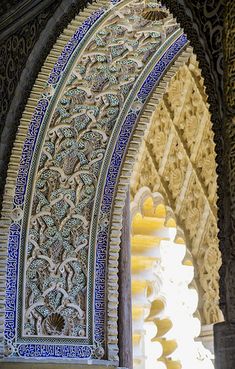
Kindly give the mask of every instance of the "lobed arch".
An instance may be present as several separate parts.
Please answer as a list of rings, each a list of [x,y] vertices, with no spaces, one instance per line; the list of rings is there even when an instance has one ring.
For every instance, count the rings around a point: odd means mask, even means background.
[[[112,205],[115,188],[115,184],[119,174],[119,169],[135,123],[142,114],[142,110],[155,85],[158,84],[154,105],[165,91],[166,85],[172,76],[191,54],[187,39],[168,11],[164,9],[167,18],[173,26],[165,43],[164,39],[159,49],[154,50],[149,63],[142,63],[141,67],[143,80],[138,80],[133,89],[132,101],[128,101],[118,123],[124,123],[121,127],[116,124],[112,133],[104,132],[99,139],[105,142],[110,134],[109,143],[102,165],[100,178],[92,212],[92,220],[93,228],[88,233],[86,219],[79,217],[74,217],[78,222],[83,222],[85,231],[95,245],[95,252],[89,261],[96,261],[95,271],[91,269],[91,274],[95,274],[95,289],[91,286],[90,300],[95,299],[94,313],[90,313],[90,335],[88,344],[83,342],[79,345],[69,346],[62,344],[54,345],[48,340],[45,348],[41,343],[31,344],[20,343],[16,349],[14,338],[16,327],[11,325],[13,318],[8,313],[5,334],[7,335],[6,356],[11,356],[13,351],[22,358],[36,356],[43,358],[50,356],[60,358],[74,358],[83,360],[96,359],[105,359],[117,365],[118,359],[117,321],[118,288],[117,273],[118,247],[120,240],[120,217],[124,202],[126,189],[125,185],[128,181],[131,165],[126,161],[123,167],[116,198],[113,210]],[[2,231],[3,235],[3,258],[6,262],[6,248],[9,234],[8,251],[13,260],[7,262],[8,271],[13,269],[13,275],[7,274],[8,286],[12,283],[15,289],[13,293],[7,289],[7,303],[11,304],[16,295],[15,280],[14,275],[20,236],[26,237],[21,233],[22,221],[26,229],[31,217],[24,207],[24,199],[31,194],[31,190],[35,184],[35,174],[31,178],[32,182],[27,189],[27,195],[24,181],[28,179],[28,164],[37,167],[39,159],[37,153],[45,139],[46,129],[42,130],[37,141],[35,140],[40,124],[46,126],[46,120],[51,121],[50,113],[47,109],[53,99],[57,103],[63,88],[74,82],[68,81],[69,70],[77,59],[73,53],[78,46],[84,51],[87,41],[82,40],[82,36],[86,33],[96,32],[96,26],[104,24],[115,7],[127,6],[130,2],[118,3],[100,2],[92,5],[73,21],[57,42],[49,56],[35,84],[22,119],[11,160],[3,205]],[[131,141],[129,152],[134,149],[134,156],[141,140],[138,134]],[[145,116],[141,126],[138,122],[137,131],[144,134],[148,121]],[[111,239],[109,243],[109,220],[112,213],[113,221],[111,225]],[[71,199],[70,194],[66,194],[65,203],[71,206]],[[106,261],[108,261],[108,277],[105,281]],[[50,150],[45,149],[44,153],[50,161]],[[16,172],[20,163],[20,173],[16,181]],[[73,157],[67,163],[69,172]],[[56,62],[52,74],[50,67]],[[107,260],[106,255],[107,246],[109,248]],[[94,115],[90,114],[89,118],[94,119]],[[22,160],[26,167],[22,169]],[[80,75],[78,70],[75,79]],[[48,77],[48,85],[44,85]],[[100,196],[104,192],[102,202]],[[83,242],[87,246],[87,238]],[[13,197],[15,203],[12,209]],[[107,287],[107,297],[104,291]],[[53,314],[50,319],[56,319]],[[102,181],[107,178],[106,184]],[[29,201],[29,207],[33,205]],[[30,242],[35,241],[31,237]],[[95,327],[93,331],[92,321]],[[52,128],[52,137],[54,132]]]
[[[214,368],[212,360],[213,356],[211,351],[206,349],[203,343],[203,337],[198,338],[202,322],[198,307],[198,302],[201,298],[195,278],[195,270],[194,259],[187,245],[183,231],[177,225],[174,213],[165,203],[163,196],[158,192],[152,193],[148,187],[143,187],[138,190],[131,202],[130,210],[131,214],[131,274],[132,296],[133,346],[133,353],[134,369],[147,367],[160,368],[186,368],[190,366],[197,368]],[[187,336],[187,351],[184,342]]]

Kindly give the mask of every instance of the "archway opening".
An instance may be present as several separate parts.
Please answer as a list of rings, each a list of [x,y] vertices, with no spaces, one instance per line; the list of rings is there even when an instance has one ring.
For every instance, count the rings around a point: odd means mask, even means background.
[[[219,306],[219,271],[221,259],[218,243],[217,214],[217,183],[214,143],[211,121],[202,77],[195,57],[193,53],[170,80],[162,97],[154,93],[141,115],[139,126],[145,123],[147,127],[134,163],[130,184],[131,204],[136,208],[132,221],[131,233],[132,267],[133,336],[134,368],[147,368],[150,364],[159,368],[213,368],[213,325],[223,319]],[[131,151],[125,157],[123,179]],[[147,194],[143,195],[143,189],[148,186]],[[177,321],[175,332],[173,321]],[[133,141],[138,134],[138,126]],[[177,310],[177,306],[181,306],[181,311]],[[156,192],[159,197],[154,199]],[[158,291],[155,296],[157,284]]]
[[[177,227],[175,218],[171,209],[165,206],[163,197],[158,193],[152,194],[148,187],[143,187],[136,194],[131,204],[131,258],[132,292],[133,345],[133,355],[134,369],[152,368],[161,369],[185,369],[189,368],[196,369],[214,369],[212,361],[213,357],[212,353],[204,347],[200,338],[201,326],[200,315],[197,309],[199,299],[199,295],[195,279],[195,269],[192,256],[187,247],[183,231]]]

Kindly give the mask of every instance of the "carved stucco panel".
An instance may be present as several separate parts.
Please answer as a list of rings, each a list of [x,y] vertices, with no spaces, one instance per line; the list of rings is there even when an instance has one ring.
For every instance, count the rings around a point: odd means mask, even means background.
[[[155,22],[144,18],[142,14],[144,3],[140,1],[134,1],[113,10],[108,21],[98,28],[77,60],[72,72],[68,78],[62,94],[50,122],[40,158],[37,174],[32,206],[30,215],[29,236],[27,248],[27,257],[26,286],[24,302],[26,312],[24,324],[24,334],[31,336],[59,336],[82,337],[87,335],[86,311],[88,267],[89,237],[92,209],[102,161],[111,133],[121,109],[138,76],[156,51],[162,44],[178,27],[173,19],[166,12],[163,20]],[[52,86],[48,86],[43,94],[50,96],[53,92]],[[57,76],[51,76],[52,84]]]
[[[220,309],[219,308],[219,286],[218,282],[219,278],[219,269],[221,265],[221,255],[219,250],[216,219],[211,213],[207,219],[205,231],[196,259],[197,261],[197,267],[199,278],[200,283],[203,289],[203,312],[205,320],[207,324],[213,323],[217,323],[219,317],[219,320],[224,320]]]
[[[172,139],[170,136],[166,149],[168,151],[165,159],[165,163],[161,162],[159,170],[159,174],[161,175],[162,180],[170,193],[169,195],[176,201],[177,197],[180,202],[180,196],[185,179],[188,169],[190,170],[188,158],[184,154],[183,146],[181,142],[177,136],[176,137],[172,131]],[[175,209],[177,212],[177,204]]]
[[[158,192],[162,187],[164,197],[176,215],[178,224],[182,227],[188,239],[191,251],[198,266],[198,276],[202,291],[202,300],[200,309],[202,317],[202,321],[208,324],[213,323],[222,319],[219,307],[219,269],[221,265],[221,258],[218,245],[218,230],[216,220],[217,213],[216,203],[217,195],[215,153],[214,137],[211,127],[210,115],[202,80],[195,57],[191,57],[188,63],[181,67],[169,84],[165,94],[150,118],[151,124],[145,139],[145,146],[142,144],[137,163],[135,165],[131,181],[131,188],[133,197],[141,186],[148,185],[152,191],[154,178],[158,179]]]
[[[133,199],[134,194],[138,192],[139,189],[145,186],[151,189],[152,192],[159,192],[165,194],[164,188],[161,182],[160,177],[153,162],[153,160],[145,146],[145,142],[143,142],[139,151],[138,159],[133,167],[133,171],[130,182],[130,188],[132,197]]]

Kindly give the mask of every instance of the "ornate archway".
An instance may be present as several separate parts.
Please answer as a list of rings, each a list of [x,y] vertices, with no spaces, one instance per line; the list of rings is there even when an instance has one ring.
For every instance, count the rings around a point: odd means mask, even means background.
[[[27,358],[54,359],[105,360],[116,366],[118,362],[117,313],[118,295],[118,252],[120,241],[122,208],[131,167],[130,158],[135,159],[135,155],[149,122],[152,111],[165,91],[167,83],[182,65],[187,62],[192,52],[182,30],[167,10],[158,3],[146,10],[146,6],[142,1],[112,2],[105,1],[92,5],[73,21],[59,38],[37,79],[21,121],[9,169],[3,208],[4,216],[1,225],[3,236],[3,274],[6,281],[6,292],[2,297],[4,330],[2,348],[7,360]],[[126,159],[119,181],[119,172],[128,148]]]

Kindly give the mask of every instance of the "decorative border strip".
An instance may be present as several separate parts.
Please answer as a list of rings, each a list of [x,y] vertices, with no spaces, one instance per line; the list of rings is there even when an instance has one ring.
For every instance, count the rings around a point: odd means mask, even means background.
[[[21,357],[28,358],[67,358],[72,359],[70,358],[78,359],[76,358],[85,359],[89,359],[92,355],[94,349],[90,346],[86,345],[82,346],[74,345],[52,345],[46,344],[42,345],[34,344],[28,344],[24,345],[19,345],[18,352]]]
[[[15,169],[16,155],[23,153],[20,162],[19,176],[17,179],[14,201],[17,211],[19,206],[23,204],[25,193],[25,186],[27,182],[28,171],[36,141],[35,138],[38,134],[40,125],[47,110],[49,104],[50,96],[45,98],[40,99],[35,109],[26,139],[24,140],[27,123],[33,111],[32,107],[28,106],[28,109],[22,118],[22,126],[20,127],[18,137],[20,144],[18,148],[14,148],[8,173]],[[105,289],[106,283],[105,279],[108,238],[108,229],[104,231],[99,231],[96,254],[95,310],[95,340],[100,343],[104,340],[105,328]],[[141,109],[133,111],[131,109],[124,122],[112,158],[107,178],[104,200],[101,209],[104,215],[110,214],[115,185],[120,165],[134,125],[140,114]],[[16,282],[16,276],[14,272],[17,270],[18,250],[15,248],[20,236],[18,233],[17,223],[20,219],[19,215],[11,213],[11,201],[8,200],[12,198],[14,189],[14,179],[8,181],[6,188],[6,193],[4,199],[4,212],[6,223],[10,223],[10,215],[14,218],[16,228],[11,227],[11,236],[9,244],[9,256],[14,254],[13,264],[8,263],[7,280],[8,297],[6,300],[6,306],[13,306],[16,302],[17,286],[12,284],[13,280]],[[18,346],[18,353],[21,357],[58,357],[81,358],[89,358],[96,350],[100,351],[102,347],[92,348],[88,345],[77,346],[34,344],[32,345],[22,344]],[[169,48],[161,58],[143,84],[137,96],[136,100],[144,104],[151,91],[162,76],[166,69],[187,43],[186,35],[182,35]],[[16,318],[11,309],[5,313],[8,320],[5,325],[9,328],[5,332],[9,345],[9,349],[16,350],[17,348],[11,346],[15,333]],[[66,65],[59,57],[57,62],[48,80],[54,86],[60,81],[61,74],[65,69]],[[76,39],[73,38],[67,49],[64,47],[64,56],[67,64],[75,48]],[[108,359],[117,360],[117,342],[113,343],[113,330],[108,343],[113,354],[109,355]],[[96,21],[104,12],[104,9],[95,11],[88,19],[91,23]],[[28,103],[38,101],[38,96],[32,95]],[[86,23],[80,29],[86,33],[89,28]],[[38,87],[35,84],[36,93],[40,96]],[[79,32],[77,30],[75,38],[79,38]],[[15,291],[10,290],[11,285]],[[109,190],[109,196],[106,195]],[[40,74],[38,79],[40,82]]]

